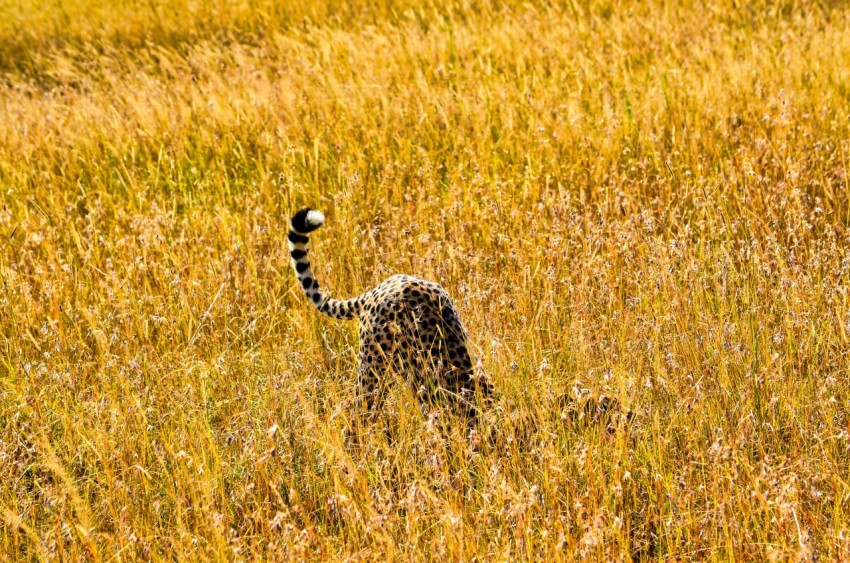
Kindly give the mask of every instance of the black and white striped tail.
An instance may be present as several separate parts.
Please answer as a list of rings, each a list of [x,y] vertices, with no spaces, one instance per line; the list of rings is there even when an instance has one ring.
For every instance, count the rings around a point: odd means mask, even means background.
[[[296,213],[290,221],[290,230],[288,236],[290,253],[292,264],[304,293],[313,305],[321,312],[337,319],[354,319],[356,312],[357,298],[343,301],[331,298],[323,292],[311,270],[308,254],[309,233],[319,228],[324,222],[324,217],[322,213],[305,207]]]

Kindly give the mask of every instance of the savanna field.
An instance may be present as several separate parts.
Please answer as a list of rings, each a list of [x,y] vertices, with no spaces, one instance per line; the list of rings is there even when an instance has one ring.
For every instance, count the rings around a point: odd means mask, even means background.
[[[0,22],[0,560],[712,560],[850,560],[850,193],[850,8],[839,2],[698,2],[321,0],[315,3],[232,0],[215,6],[193,1],[1,0]],[[400,272],[442,283],[461,312],[479,371],[496,385],[496,400],[477,438],[447,417],[422,416],[412,389],[398,381],[376,420],[360,425],[353,407],[358,325],[322,317],[306,302],[290,266],[286,238],[290,214],[305,204],[323,210],[328,222],[311,240],[313,271],[331,296],[349,298]],[[629,418],[574,406],[604,394]]]

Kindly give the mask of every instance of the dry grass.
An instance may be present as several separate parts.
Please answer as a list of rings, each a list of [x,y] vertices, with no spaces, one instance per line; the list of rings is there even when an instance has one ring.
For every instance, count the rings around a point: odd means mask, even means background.
[[[234,0],[215,10],[190,2],[136,2],[4,0],[0,6],[0,183],[0,517],[0,553],[11,559],[99,560],[277,558],[444,560],[493,559],[850,559],[850,359],[848,162],[850,154],[850,12],[839,3],[638,2],[492,3],[361,2],[351,9],[331,0],[307,8]],[[334,295],[348,297],[399,271],[439,281],[454,296],[481,362],[499,389],[493,444],[471,450],[459,433],[449,445],[421,415],[410,393],[400,385],[374,427],[351,430],[346,405],[353,396],[356,326],[321,318],[304,302],[289,268],[285,239],[289,213],[304,203],[325,210],[329,222],[313,240],[315,272]],[[612,434],[594,420],[563,417],[558,397],[585,388],[615,397],[636,416]],[[359,431],[360,450],[349,447],[350,431]]]

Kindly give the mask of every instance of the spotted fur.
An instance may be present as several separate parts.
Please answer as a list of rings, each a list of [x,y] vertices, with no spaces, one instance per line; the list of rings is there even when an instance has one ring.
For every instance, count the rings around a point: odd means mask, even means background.
[[[475,376],[467,344],[467,335],[450,297],[440,285],[405,275],[394,275],[374,288],[352,299],[336,300],[322,290],[311,270],[308,254],[309,233],[323,225],[324,217],[319,211],[304,208],[292,216],[288,238],[291,260],[300,285],[308,299],[320,312],[337,319],[358,319],[360,340],[357,376],[357,401],[361,408],[374,412],[380,405],[390,374],[399,374],[411,384],[424,410],[436,404],[448,404],[471,421],[476,421],[478,399],[489,401],[492,394],[490,382]]]

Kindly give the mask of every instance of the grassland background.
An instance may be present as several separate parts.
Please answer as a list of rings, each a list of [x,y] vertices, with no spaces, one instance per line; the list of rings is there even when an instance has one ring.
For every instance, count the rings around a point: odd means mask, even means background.
[[[441,560],[496,559],[850,559],[850,363],[848,359],[850,12],[841,2],[412,2],[323,0],[311,3],[62,0],[51,3],[3,0],[0,11],[0,552],[4,559],[124,560],[281,558]],[[304,203],[325,210],[329,222],[313,240],[314,271],[333,295],[348,297],[399,271],[441,282],[457,302],[482,368],[499,388],[492,445],[471,450],[460,435],[447,447],[401,385],[374,426],[359,431],[349,425],[356,343],[355,325],[320,318],[299,293],[284,246],[288,215]],[[557,397],[585,388],[611,394],[636,413],[631,425],[609,435],[601,427],[564,421]],[[516,441],[517,427],[533,428],[527,441]],[[349,447],[350,432],[359,432],[360,449]]]

